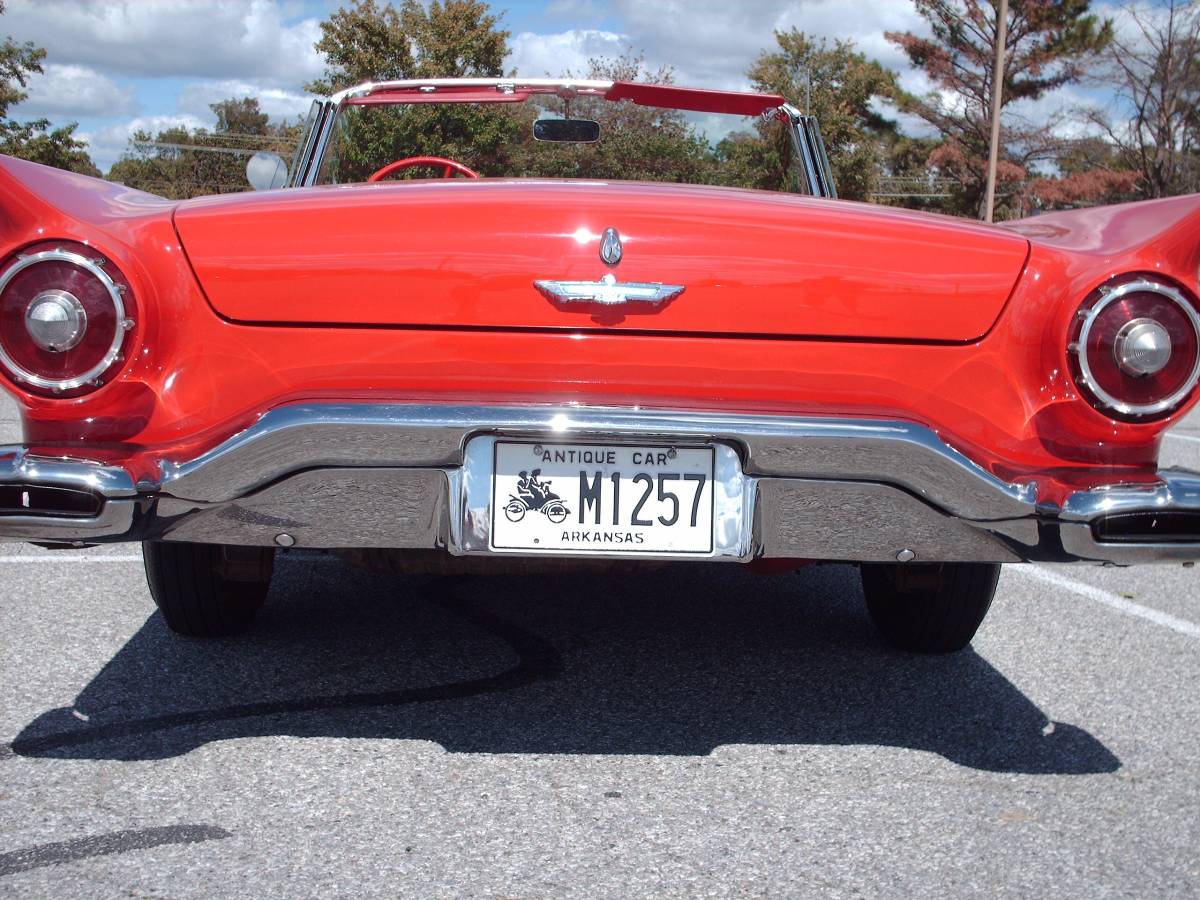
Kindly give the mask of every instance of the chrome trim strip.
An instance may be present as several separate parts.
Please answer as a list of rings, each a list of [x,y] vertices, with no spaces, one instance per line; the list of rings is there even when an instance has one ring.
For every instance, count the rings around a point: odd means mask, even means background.
[[[22,446],[0,446],[0,483],[17,483],[67,488],[94,492],[106,498],[135,497],[138,493],[134,480],[124,468],[71,457],[49,457],[30,453]]]
[[[1063,505],[1059,518],[1067,521],[1088,522],[1103,515],[1132,512],[1181,511],[1200,513],[1200,473],[1177,469],[1167,469],[1158,471],[1157,483],[1114,485],[1071,494]]]
[[[882,420],[837,419],[573,406],[542,407],[349,404],[298,404],[272,409],[251,426],[196,459],[161,464],[162,492],[178,498],[212,502],[231,500],[299,469],[342,466],[461,466],[467,438],[479,434],[539,437],[594,436],[606,439],[687,438],[726,443],[740,450],[746,475],[872,481],[894,484],[955,515],[978,520],[1018,518],[1036,513],[1036,485],[1007,484],[943,442],[931,429],[917,424]]]
[[[1130,542],[1097,542],[1089,523],[1063,523],[1059,529],[1060,539],[1068,560],[1120,566],[1148,563],[1181,563],[1200,561],[1200,544],[1181,542],[1170,543]]]
[[[102,267],[91,259],[66,250],[53,249],[31,254],[21,257],[0,276],[0,294],[4,291],[18,273],[32,266],[48,262],[66,262],[86,271],[98,280],[105,289],[115,310],[114,334],[109,347],[102,359],[86,372],[68,379],[53,380],[28,371],[17,364],[5,350],[0,341],[0,361],[16,381],[31,384],[47,390],[63,391],[78,388],[103,374],[117,361],[128,331],[134,324],[127,318],[120,288]]]
[[[94,517],[11,516],[0,514],[0,542],[25,541],[39,541],[51,543],[64,543],[133,540],[140,539],[131,536],[138,502],[132,499],[110,499],[105,502],[99,514]]]
[[[606,93],[612,86],[613,82],[608,80],[591,80],[552,78],[439,78],[396,80],[363,83],[334,94],[328,99],[339,105],[348,98],[366,96],[379,92],[427,87],[495,88],[509,87],[514,91],[523,87],[538,88],[560,88],[574,95],[581,93]]]
[[[1089,309],[1073,349],[1085,388],[1103,405],[1124,415],[1139,416],[1160,413],[1177,405],[1193,390],[1200,379],[1200,354],[1198,354],[1189,377],[1180,388],[1167,397],[1150,404],[1131,404],[1114,397],[1097,384],[1087,357],[1087,342],[1096,319],[1105,308],[1128,294],[1141,292],[1154,293],[1167,298],[1182,309],[1192,326],[1196,337],[1200,342],[1200,314],[1178,290],[1168,285],[1146,279],[1141,279],[1102,290],[1103,296]]]
[[[659,283],[629,282],[617,282],[613,274],[607,274],[598,281],[569,281],[537,280],[533,284],[543,295],[554,302],[569,303],[593,303],[604,306],[616,306],[634,302],[656,305],[673,299],[685,290],[685,286]]]

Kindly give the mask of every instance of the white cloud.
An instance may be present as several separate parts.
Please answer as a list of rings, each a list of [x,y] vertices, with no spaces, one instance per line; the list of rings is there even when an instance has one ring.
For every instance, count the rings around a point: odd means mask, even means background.
[[[127,115],[136,111],[137,105],[132,87],[121,88],[109,78],[89,67],[74,65],[45,64],[43,74],[31,76],[28,86],[28,98],[17,107],[22,117],[78,118],[88,116]]]
[[[928,32],[924,22],[908,2],[848,3],[843,0],[747,0],[733,5],[725,0],[664,0],[652,4],[639,0],[614,0],[611,11],[623,26],[621,34],[584,28],[544,34],[524,32],[515,36],[507,65],[527,77],[585,72],[589,57],[618,55],[627,49],[644,54],[651,70],[666,64],[676,70],[676,83],[718,89],[742,90],[750,87],[745,72],[763,51],[777,48],[774,32],[796,28],[815,38],[852,40],[858,50],[905,75],[906,87],[926,88],[927,82],[921,74],[913,74],[902,52],[883,37],[886,31]],[[551,5],[552,13],[585,15],[591,6],[576,0],[559,0]]]
[[[669,64],[677,69],[677,82],[719,89],[747,89],[745,73],[762,51],[776,49],[774,32],[796,28],[815,38],[851,39],[859,50],[893,68],[908,68],[902,53],[884,38],[884,31],[924,31],[924,22],[909,3],[848,3],[843,0],[744,0],[734,4],[719,0],[664,0],[651,4],[636,0],[615,0],[614,4],[634,49],[644,51],[651,65]]]
[[[565,76],[583,77],[587,75],[590,58],[619,56],[627,47],[628,39],[623,35],[607,31],[587,29],[575,29],[553,34],[519,33],[512,40],[510,53],[505,65],[506,71],[515,69],[518,75],[529,78]]]
[[[93,161],[102,171],[106,171],[128,148],[129,140],[135,132],[144,131],[153,135],[168,128],[179,127],[190,129],[209,126],[212,122],[207,122],[189,114],[174,115],[139,116],[121,123],[86,133],[81,132],[76,136],[88,142],[88,151]]]
[[[177,106],[181,113],[190,114],[210,122],[215,121],[209,105],[230,98],[252,97],[259,100],[260,109],[273,120],[294,119],[307,113],[313,98],[308,95],[246,81],[232,80],[213,81],[194,82],[185,86],[178,97]]]
[[[322,73],[324,66],[313,45],[319,36],[318,19],[312,18],[286,25],[282,7],[271,0],[112,0],[100,4],[90,0],[11,0],[6,6],[5,27],[16,40],[30,40],[48,51],[50,61],[89,66],[103,72],[139,76],[224,78],[243,78],[294,88]]]

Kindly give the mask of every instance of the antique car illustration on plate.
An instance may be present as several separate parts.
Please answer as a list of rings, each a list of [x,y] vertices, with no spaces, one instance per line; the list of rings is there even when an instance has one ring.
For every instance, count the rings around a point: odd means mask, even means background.
[[[174,202],[94,179],[0,157],[0,381],[21,403],[24,442],[0,449],[0,539],[66,547],[141,540],[151,592],[170,627],[189,636],[230,634],[248,626],[267,592],[277,548],[376,550],[417,565],[432,554],[485,571],[521,560],[716,561],[785,570],[824,560],[861,564],[867,609],[885,639],[911,651],[946,652],[966,646],[988,609],[1001,564],[1035,560],[1119,565],[1200,558],[1200,475],[1157,469],[1161,434],[1193,405],[1200,371],[1200,199],[1189,197],[1043,215],[999,227],[838,200],[818,125],[779,96],[600,81],[461,79],[366,84],[315,102],[294,160],[256,157],[249,174],[266,191]],[[769,124],[787,137],[795,192],[561,176],[574,151],[607,137],[587,105],[630,104]],[[366,141],[382,118],[425,115],[437,108],[530,111],[528,152],[556,154],[555,177],[478,177],[478,161]]]

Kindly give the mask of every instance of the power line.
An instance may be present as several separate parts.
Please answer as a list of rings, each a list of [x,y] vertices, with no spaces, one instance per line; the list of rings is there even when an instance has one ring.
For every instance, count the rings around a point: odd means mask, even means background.
[[[210,146],[194,144],[186,144],[158,141],[130,140],[131,145],[140,149],[146,148],[178,150],[182,151],[220,153],[239,156],[251,156],[262,149],[229,147],[225,146]],[[277,141],[272,146],[282,149],[292,149],[295,145]]]

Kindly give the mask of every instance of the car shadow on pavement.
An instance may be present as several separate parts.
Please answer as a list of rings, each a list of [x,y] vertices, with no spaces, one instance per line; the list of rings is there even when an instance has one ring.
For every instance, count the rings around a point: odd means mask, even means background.
[[[857,570],[847,566],[812,567],[788,576],[762,577],[728,565],[675,566],[618,575],[581,574],[476,578],[398,577],[359,571],[330,558],[281,559],[268,604],[252,634],[234,640],[200,641],[175,637],[155,613],[80,693],[74,707],[50,710],[25,727],[9,749],[17,755],[52,758],[142,760],[176,756],[211,741],[263,735],[430,740],[451,752],[702,755],[724,744],[809,745],[879,745],[932,751],[966,767],[1003,772],[1075,774],[1114,772],[1121,763],[1102,743],[1077,726],[1050,722],[1030,700],[973,650],[942,657],[911,656],[882,648],[864,616]]]

